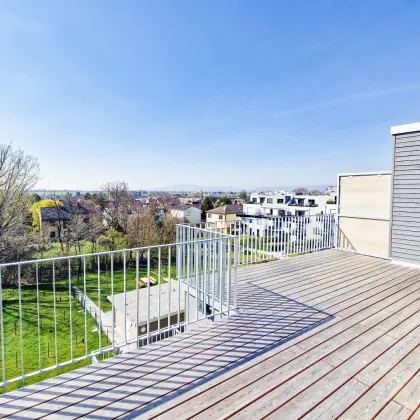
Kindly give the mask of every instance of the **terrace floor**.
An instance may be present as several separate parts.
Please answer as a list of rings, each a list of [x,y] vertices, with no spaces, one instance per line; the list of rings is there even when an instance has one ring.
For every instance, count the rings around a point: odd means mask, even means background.
[[[94,365],[0,396],[0,417],[68,419],[81,417],[95,419],[115,418],[206,419],[234,418],[311,419],[341,418],[346,419],[420,419],[420,270],[396,265],[384,260],[330,250],[286,260],[256,265],[238,270],[240,314],[214,322],[209,329],[199,325],[184,333]]]

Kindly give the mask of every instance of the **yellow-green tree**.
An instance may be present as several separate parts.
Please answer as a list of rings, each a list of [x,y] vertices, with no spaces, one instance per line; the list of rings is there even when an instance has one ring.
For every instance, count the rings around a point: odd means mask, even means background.
[[[32,226],[35,231],[39,231],[39,217],[41,209],[41,208],[63,206],[63,204],[60,200],[45,199],[35,203],[31,206],[32,218]]]

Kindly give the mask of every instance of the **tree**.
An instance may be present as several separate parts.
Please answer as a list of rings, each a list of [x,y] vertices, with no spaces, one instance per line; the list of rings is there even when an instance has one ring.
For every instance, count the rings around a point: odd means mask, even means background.
[[[32,193],[31,200],[34,203],[41,201],[42,199],[40,195],[36,193],[34,193],[33,195]]]
[[[213,202],[212,201],[210,197],[205,197],[202,202],[201,207],[201,218],[204,222],[206,219],[206,212],[214,208]]]
[[[102,186],[102,191],[104,192],[104,196],[99,204],[103,211],[105,220],[108,228],[124,233],[127,232],[128,217],[130,213],[130,205],[132,201],[132,197],[129,191],[127,182],[122,181],[116,181],[107,183]]]
[[[309,190],[306,188],[297,188],[292,191],[293,192],[297,195],[307,195],[309,194]]]
[[[118,231],[114,229],[110,229],[107,234],[108,235],[101,235],[98,239],[98,244],[102,246],[109,251],[114,251],[120,249],[124,249],[126,246],[126,239],[123,233]]]
[[[232,202],[228,196],[225,196],[218,199],[215,205],[215,207],[219,207],[225,205],[232,204]]]
[[[322,195],[322,192],[318,190],[311,190],[309,193],[309,195],[314,196],[318,196]]]
[[[15,149],[9,144],[0,144],[0,262],[9,262],[25,259],[33,250],[35,245],[33,236],[30,233],[30,226],[27,225],[27,217],[31,203],[31,197],[29,192],[35,185],[39,178],[39,165],[37,159],[30,155],[25,154],[21,149]]]
[[[86,192],[84,195],[84,199],[87,200],[91,200],[92,198],[92,194],[90,192]]]
[[[249,201],[249,196],[246,191],[247,190],[244,190],[240,192],[238,196],[240,199],[246,202]]]

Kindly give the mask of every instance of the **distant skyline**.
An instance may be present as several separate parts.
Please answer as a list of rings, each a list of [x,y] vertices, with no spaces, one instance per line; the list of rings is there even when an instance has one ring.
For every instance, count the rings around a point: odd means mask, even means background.
[[[390,126],[420,121],[420,2],[413,0],[357,0],[350,2],[322,0],[292,2],[279,0],[263,1],[240,0],[204,2],[186,0],[105,2],[77,0],[70,2],[16,0],[0,3],[0,141],[21,148],[39,159],[42,178],[36,188],[96,190],[106,181],[126,180],[131,189],[150,189],[180,184],[250,187],[265,185],[335,185],[337,173],[388,170],[392,167]]]
[[[310,190],[318,190],[322,192],[326,190],[328,186],[336,184],[320,185],[299,185],[277,186],[266,186],[248,187],[244,186],[240,188],[235,186],[202,186],[191,184],[186,184],[182,185],[176,184],[177,185],[163,187],[138,189],[129,189],[132,191],[136,191],[140,190],[147,191],[171,191],[178,192],[182,191],[189,192],[197,192],[202,190],[204,192],[227,192],[231,191],[238,192],[244,190],[248,192],[271,191],[290,191],[296,188],[306,188]],[[77,192],[100,191],[100,189],[52,189],[34,188],[31,192],[42,192],[42,191],[59,193],[62,192]]]

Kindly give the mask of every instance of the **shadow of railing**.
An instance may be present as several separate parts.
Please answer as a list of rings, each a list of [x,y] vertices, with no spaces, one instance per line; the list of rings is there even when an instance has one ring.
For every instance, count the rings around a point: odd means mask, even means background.
[[[197,365],[188,362],[188,353],[180,362],[184,365],[192,365],[186,369],[181,368],[178,373],[149,386],[133,394],[133,400],[127,396],[123,399],[129,403],[139,402],[143,397],[145,401],[150,400],[150,395],[155,396],[152,400],[124,415],[123,410],[118,414],[121,418],[128,419],[141,415],[186,393],[192,389],[201,386],[231,370],[286,344],[290,341],[333,319],[332,315],[260,286],[248,283],[238,296],[240,304],[240,313],[229,320],[233,327],[225,337],[229,337],[227,341],[222,341],[219,345],[212,348],[212,353],[217,353],[219,349],[227,349],[215,357]],[[180,347],[178,356],[185,352],[185,348]],[[173,365],[170,370],[177,371],[177,366]],[[103,400],[105,405],[112,401]],[[171,348],[177,348],[175,343]]]

